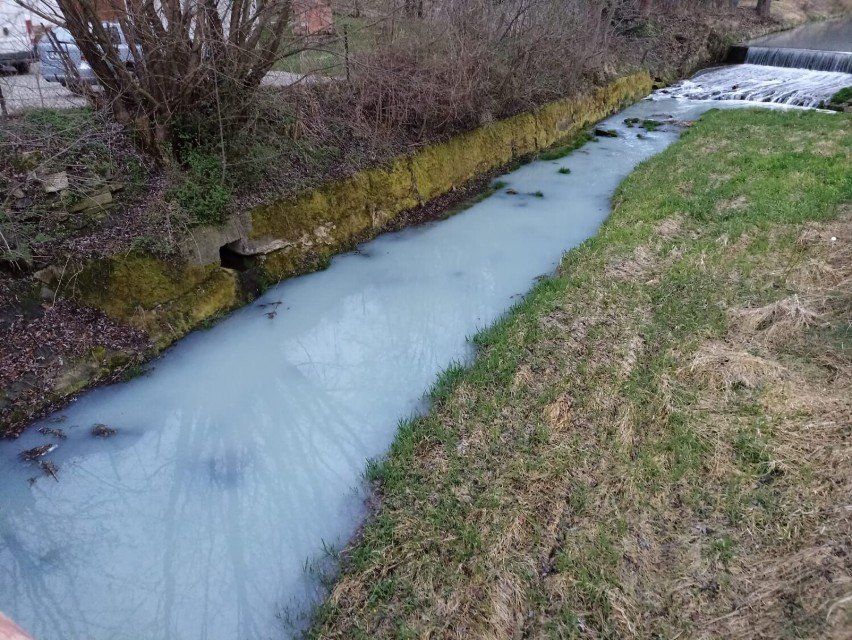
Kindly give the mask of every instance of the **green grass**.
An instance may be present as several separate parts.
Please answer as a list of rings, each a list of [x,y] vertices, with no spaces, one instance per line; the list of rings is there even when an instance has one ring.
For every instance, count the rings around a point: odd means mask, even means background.
[[[387,456],[367,466],[383,506],[344,557],[334,599],[320,608],[309,637],[346,638],[445,637],[481,637],[696,637],[710,629],[720,637],[844,636],[852,624],[845,611],[828,614],[828,605],[845,597],[844,585],[823,576],[845,574],[842,551],[852,545],[852,533],[837,506],[848,499],[838,478],[851,477],[847,427],[852,421],[848,392],[852,385],[852,336],[848,330],[850,261],[839,253],[849,246],[811,238],[848,237],[852,222],[837,215],[852,199],[847,149],[852,148],[852,117],[804,112],[740,111],[709,112],[667,151],[641,165],[615,192],[613,213],[597,236],[567,254],[556,277],[543,280],[499,322],[474,337],[479,356],[471,367],[451,366],[434,386],[430,412],[403,423]],[[819,315],[819,327],[795,322],[773,311],[763,323],[746,321],[766,305],[795,299]]]
[[[186,170],[178,176],[166,193],[167,200],[176,203],[187,214],[191,225],[210,224],[220,224],[224,222],[233,195],[230,180],[223,168],[221,156],[214,154],[193,150],[187,153]]]
[[[121,382],[128,382],[145,374],[147,370],[142,364],[134,363],[125,368],[121,375]]]
[[[567,175],[571,173],[571,169],[567,167],[561,167],[558,171],[558,173],[563,175]]]
[[[571,140],[570,144],[556,147],[538,154],[538,159],[546,161],[554,161],[565,157],[594,138],[595,137],[586,131]]]
[[[66,109],[39,108],[30,109],[23,112],[21,119],[25,126],[31,133],[44,135],[45,130],[70,142],[91,131],[96,125],[96,116],[94,110],[87,107]]]
[[[852,86],[840,90],[831,97],[830,102],[836,104],[841,104],[852,101]]]
[[[274,70],[300,74],[310,74],[315,73],[332,76],[342,76],[345,72],[345,42],[344,33],[347,33],[350,55],[368,51],[375,47],[380,37],[379,27],[366,18],[358,18],[337,14],[334,18],[336,34],[315,43],[305,43],[302,39],[294,38],[285,42],[282,46],[282,56],[274,66]]]

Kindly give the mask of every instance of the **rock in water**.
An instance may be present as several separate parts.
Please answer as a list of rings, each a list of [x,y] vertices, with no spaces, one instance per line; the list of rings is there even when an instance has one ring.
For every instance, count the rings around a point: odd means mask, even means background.
[[[93,436],[102,438],[106,438],[111,436],[116,433],[116,429],[112,428],[105,424],[99,423],[94,425],[91,432]]]
[[[614,129],[607,129],[597,128],[594,130],[594,134],[599,137],[609,137],[613,138],[618,137],[618,132]]]

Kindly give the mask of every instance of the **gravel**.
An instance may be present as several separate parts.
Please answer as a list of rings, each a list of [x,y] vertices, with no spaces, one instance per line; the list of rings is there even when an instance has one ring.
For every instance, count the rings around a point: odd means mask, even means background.
[[[63,108],[85,106],[87,101],[82,97],[76,95],[56,82],[48,82],[41,77],[38,72],[38,63],[31,65],[29,73],[24,75],[8,74],[0,76],[0,88],[6,101],[7,109],[10,114],[29,108],[38,107]]]

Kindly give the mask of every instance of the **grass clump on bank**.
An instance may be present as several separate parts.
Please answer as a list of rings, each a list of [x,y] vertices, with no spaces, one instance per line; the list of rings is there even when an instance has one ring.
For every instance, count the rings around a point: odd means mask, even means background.
[[[585,132],[573,138],[569,144],[553,148],[538,154],[538,159],[545,161],[554,161],[565,157],[591,140],[594,136],[588,132]]]
[[[852,176],[849,172],[852,117],[745,110],[709,113],[666,152],[642,165],[617,191],[613,214],[598,236],[566,255],[557,277],[544,281],[502,321],[475,338],[481,353],[471,369],[450,369],[435,387],[433,410],[403,425],[387,459],[370,466],[382,506],[346,554],[341,578],[317,616],[311,636],[325,638],[486,637],[490,638],[643,637],[848,637],[852,627],[848,587],[852,574],[852,529],[847,508],[852,468],[849,426],[852,422],[852,363],[849,320],[852,307]]]
[[[841,104],[852,101],[852,86],[840,90],[831,96],[830,102],[834,104]]]

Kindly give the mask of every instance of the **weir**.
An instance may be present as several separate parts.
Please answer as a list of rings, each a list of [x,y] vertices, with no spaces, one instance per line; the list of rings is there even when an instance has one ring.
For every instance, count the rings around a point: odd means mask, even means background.
[[[753,46],[748,48],[745,58],[747,64],[776,67],[801,69],[817,71],[852,73],[852,53],[837,51],[827,51],[804,49],[757,47]]]

